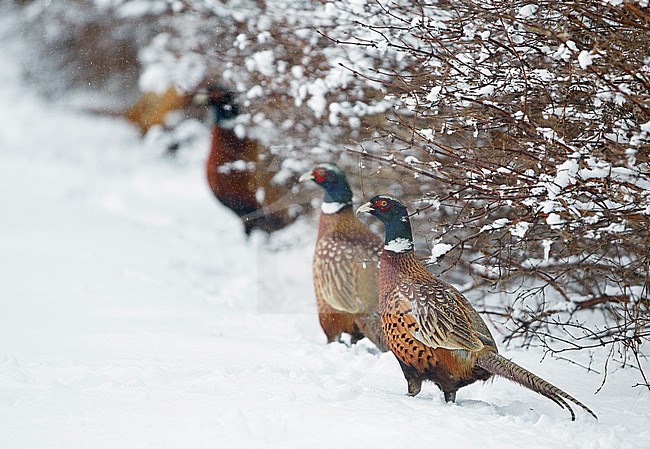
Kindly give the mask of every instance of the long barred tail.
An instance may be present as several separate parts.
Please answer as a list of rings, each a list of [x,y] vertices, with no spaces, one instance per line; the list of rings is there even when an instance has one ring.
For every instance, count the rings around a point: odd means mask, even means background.
[[[486,357],[477,359],[477,365],[493,374],[501,376],[517,383],[552,400],[562,408],[566,408],[571,414],[572,421],[575,421],[575,413],[567,401],[569,401],[580,407],[597,419],[595,413],[582,403],[565,392],[520,366],[496,353],[494,353]]]

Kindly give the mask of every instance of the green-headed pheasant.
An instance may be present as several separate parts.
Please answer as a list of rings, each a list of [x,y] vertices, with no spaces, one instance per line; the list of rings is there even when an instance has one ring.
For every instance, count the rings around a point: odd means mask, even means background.
[[[300,181],[313,181],[325,190],[321,210],[316,247],[313,259],[313,280],[320,324],[327,337],[328,343],[337,340],[343,332],[351,334],[353,343],[366,336],[382,351],[387,351],[377,307],[378,303],[378,263],[382,249],[381,239],[361,223],[352,211],[352,192],[344,172],[334,164],[322,164],[301,176]]]
[[[385,243],[380,265],[380,303],[379,308],[386,339],[389,347],[399,361],[408,385],[408,394],[414,396],[419,394],[423,380],[433,381],[443,392],[445,400],[454,402],[457,390],[478,380],[487,380],[493,375],[499,375],[545,396],[570,412],[573,421],[576,415],[567,401],[573,402],[595,417],[590,409],[568,394],[499,354],[496,344],[486,324],[464,296],[449,284],[433,276],[415,257],[410,221],[405,205],[389,195],[378,195],[360,207],[356,212],[366,212],[381,220],[385,226]]]
[[[223,125],[239,115],[239,109],[234,99],[233,93],[217,84],[212,84],[207,87],[206,93],[197,94],[194,102],[206,104],[211,108],[214,122],[212,129],[210,153],[206,163],[207,179],[214,194],[219,201],[238,215],[244,224],[246,234],[250,235],[254,228],[270,233],[286,226],[294,220],[282,209],[271,211],[271,206],[276,207],[285,190],[272,184],[273,172],[268,165],[271,159],[270,155],[259,156],[264,152],[259,143],[251,139],[238,137],[234,130]]]

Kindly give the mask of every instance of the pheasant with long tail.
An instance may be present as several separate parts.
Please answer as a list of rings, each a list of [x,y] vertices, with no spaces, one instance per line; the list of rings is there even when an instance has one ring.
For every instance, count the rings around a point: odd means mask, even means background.
[[[575,414],[569,403],[577,405],[597,419],[593,411],[572,396],[499,354],[495,341],[485,323],[466,298],[451,285],[433,276],[416,258],[410,222],[405,205],[389,195],[378,195],[360,207],[357,212],[366,212],[381,220],[385,226],[385,243],[380,264],[380,290],[379,309],[387,344],[398,360],[408,384],[408,394],[414,396],[419,394],[423,380],[433,381],[443,392],[446,401],[454,402],[457,390],[478,380],[486,380],[495,375],[504,377],[548,398],[571,413],[571,418],[575,421]]]

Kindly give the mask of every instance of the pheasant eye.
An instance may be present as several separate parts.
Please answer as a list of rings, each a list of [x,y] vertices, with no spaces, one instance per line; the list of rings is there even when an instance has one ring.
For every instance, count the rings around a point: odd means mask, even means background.
[[[387,212],[390,208],[390,204],[385,200],[378,200],[373,204],[374,208],[379,210],[379,211],[383,213]]]

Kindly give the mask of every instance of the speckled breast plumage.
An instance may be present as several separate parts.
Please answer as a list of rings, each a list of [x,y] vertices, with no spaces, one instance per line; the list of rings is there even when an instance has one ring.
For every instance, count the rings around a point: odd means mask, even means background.
[[[449,349],[442,347],[432,347],[433,342],[423,342],[424,336],[429,334],[418,321],[418,310],[413,298],[409,293],[413,288],[414,282],[431,282],[431,276],[419,265],[409,263],[402,258],[413,257],[412,253],[404,256],[392,253],[384,256],[381,261],[386,265],[381,280],[382,285],[379,310],[381,314],[383,328],[388,346],[398,359],[407,377],[433,381],[444,391],[452,391],[479,380],[487,380],[491,374],[475,365],[475,361],[482,351],[470,351],[459,349]],[[428,301],[445,301],[444,284],[440,284],[426,292]],[[489,331],[485,327],[484,331],[489,335]],[[463,330],[454,329],[458,332]]]

